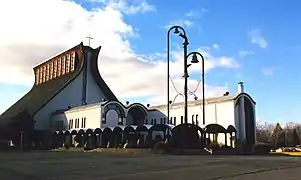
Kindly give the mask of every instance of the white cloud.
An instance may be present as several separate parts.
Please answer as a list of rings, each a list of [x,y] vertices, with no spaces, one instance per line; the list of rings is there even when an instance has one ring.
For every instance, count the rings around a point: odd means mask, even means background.
[[[154,104],[165,103],[166,95],[166,70],[165,55],[159,52],[151,55],[141,55],[133,51],[128,38],[136,35],[135,28],[128,24],[123,19],[123,15],[134,10],[127,10],[111,4],[90,10],[85,9],[75,2],[60,0],[32,0],[24,1],[11,0],[4,3],[0,2],[0,20],[1,24],[0,33],[0,52],[1,56],[0,77],[0,83],[26,85],[30,87],[34,80],[32,69],[33,66],[63,50],[67,49],[77,44],[81,41],[87,44],[86,36],[90,34],[95,38],[90,42],[92,47],[102,46],[99,58],[99,65],[100,73],[116,95],[122,99],[140,98]],[[206,72],[213,68],[219,67],[220,68],[238,67],[237,61],[229,57],[216,57],[212,55],[207,51],[198,49],[206,58],[205,64]],[[177,88],[182,91],[182,68],[183,70],[182,52],[176,51],[172,53],[171,73]],[[207,96],[220,95],[228,88],[223,86],[219,87],[206,85],[206,92]],[[189,73],[200,74],[201,64],[194,65],[189,68]],[[193,90],[196,86],[198,80],[189,80],[190,89]],[[139,11],[144,12],[143,8],[134,8],[136,13]],[[200,97],[200,89],[195,93]],[[176,94],[173,89],[171,98]],[[143,7],[141,4],[136,7]]]
[[[191,10],[184,15],[188,17],[193,17],[198,16],[198,13],[192,10]]]
[[[261,70],[264,75],[273,75],[275,71],[275,69],[270,67],[266,68],[262,68],[262,70]]]
[[[191,10],[186,13],[183,15],[184,17],[169,21],[167,24],[168,25],[161,26],[163,25],[158,26],[162,28],[168,29],[173,26],[176,25],[183,26],[181,27],[188,28],[194,25],[195,26],[199,29],[200,28],[198,24],[194,22],[198,19],[205,13],[210,10],[203,8],[200,10]]]
[[[189,17],[198,18],[203,14],[209,11],[208,9],[204,8],[203,8],[199,10],[191,10],[186,13],[185,14],[186,17]]]
[[[242,50],[238,52],[238,56],[241,57],[245,57],[250,55],[254,55],[255,53],[251,51]]]
[[[193,21],[186,19],[180,19],[176,20],[173,20],[169,22],[166,26],[163,27],[167,29],[168,29],[173,26],[176,25],[188,28],[192,26],[194,23]]]
[[[261,35],[261,30],[259,29],[254,29],[250,31],[248,32],[250,33],[248,33],[252,43],[255,44],[259,45],[262,48],[266,48],[268,44],[268,43],[265,38]]]
[[[154,5],[151,5],[144,1],[139,4],[130,5],[126,0],[107,0],[108,3],[106,4],[109,6],[126,14],[130,14],[143,13],[147,12],[156,11],[156,9]]]
[[[217,50],[219,50],[219,45],[217,44],[213,44],[212,47]]]

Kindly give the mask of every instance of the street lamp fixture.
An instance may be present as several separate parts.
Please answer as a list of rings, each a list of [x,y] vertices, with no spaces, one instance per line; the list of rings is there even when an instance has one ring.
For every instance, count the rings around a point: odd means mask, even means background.
[[[197,54],[194,53],[192,57],[191,63],[199,63],[199,61],[197,57]]]
[[[170,33],[173,29],[174,30],[174,34],[179,35],[183,40],[184,38],[184,44],[183,42],[184,48],[184,60],[187,53],[187,45],[189,44],[188,41],[186,34],[186,33],[183,27],[179,26],[174,26],[170,27],[167,33],[167,118],[169,121],[170,117],[170,101],[169,92],[170,94],[169,86],[170,68]],[[186,48],[186,53],[185,51]]]
[[[202,59],[202,76],[203,106],[203,124],[205,124],[205,101],[204,80],[204,58],[202,54],[198,52],[192,52],[188,54],[188,48],[189,42],[184,29],[180,26],[173,26],[168,30],[167,37],[167,118],[169,121],[170,117],[170,107],[169,88],[170,67],[170,33],[173,29],[175,34],[179,35],[184,41],[183,44],[184,65],[184,74],[183,76],[185,80],[184,87],[184,97],[185,101],[184,110],[184,119],[185,123],[188,123],[188,104],[187,106],[188,100],[188,76],[189,78],[188,72],[188,68],[192,65],[188,63],[188,57],[192,54],[192,58],[191,62],[192,64],[199,63],[198,56],[197,58],[198,54]],[[181,30],[182,32],[179,31]]]
[[[201,57],[202,65],[202,107],[203,105],[202,110],[203,125],[205,125],[205,86],[204,88],[205,84],[204,67],[204,58],[202,54],[198,52],[192,52],[188,54],[185,59],[185,60],[187,64],[187,60],[192,54],[192,58],[191,63],[199,63],[198,57],[196,56],[200,56]],[[187,83],[186,83],[184,88],[186,96],[185,97],[185,113],[187,116],[187,94],[186,94],[188,90]],[[186,77],[185,75],[185,82],[188,82],[187,81],[188,75],[188,73]],[[185,122],[187,122],[187,119],[185,115]],[[190,66],[187,66],[186,71],[187,73],[187,68]]]

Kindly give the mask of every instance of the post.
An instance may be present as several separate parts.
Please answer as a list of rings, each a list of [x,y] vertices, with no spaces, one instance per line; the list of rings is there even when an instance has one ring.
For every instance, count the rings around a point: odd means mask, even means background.
[[[205,75],[204,70],[205,64],[204,66],[205,61],[203,55],[201,53],[197,52],[190,52],[190,53],[185,56],[187,56],[185,64],[186,62],[187,64],[187,60],[190,55],[194,55],[192,62],[193,63],[198,63],[199,61],[197,59],[196,55],[199,55],[201,57],[202,61],[202,76],[201,74],[202,82],[202,110],[203,114],[202,112],[203,125],[205,125],[206,121],[205,123]],[[185,86],[185,90],[187,87],[187,83]],[[185,106],[186,108],[186,104],[185,102]],[[188,64],[187,69],[189,66]],[[185,111],[186,113],[186,110]]]
[[[187,106],[188,100],[188,65],[187,58],[188,60],[187,53],[187,48],[188,42],[187,44],[187,39],[185,39],[183,44],[184,48],[184,80],[185,78],[184,87],[184,98],[185,102],[184,107],[184,123],[187,124],[188,122],[188,104]]]
[[[204,70],[205,64],[204,66],[205,61],[204,63],[204,59],[201,55],[202,59],[202,99],[203,109],[202,107],[203,111],[202,116],[203,121],[203,125],[205,125],[206,121],[205,123],[205,81]]]
[[[168,31],[167,36],[167,117],[168,121],[170,118],[170,114],[169,110],[170,106],[169,101],[170,101],[169,96],[169,75],[170,73],[169,68],[170,70],[169,63],[170,57],[169,53],[170,49],[170,39],[169,35],[170,37],[170,31],[174,28],[170,28]]]
[[[21,131],[20,134],[21,138],[20,136],[21,139],[20,140],[20,146],[22,150],[23,148],[23,131]]]
[[[170,27],[167,33],[167,118],[169,121],[170,117],[170,99],[169,94],[170,96],[169,88],[170,82],[169,84],[170,68],[170,53],[169,55],[170,51],[170,34],[171,30],[176,29],[175,34],[179,33],[178,29],[182,30],[183,34],[184,35],[179,37],[183,37],[182,38],[184,37],[182,36],[186,37],[186,33],[184,29],[180,26],[174,26]],[[187,38],[185,38],[185,39],[187,43],[186,47],[188,44]]]

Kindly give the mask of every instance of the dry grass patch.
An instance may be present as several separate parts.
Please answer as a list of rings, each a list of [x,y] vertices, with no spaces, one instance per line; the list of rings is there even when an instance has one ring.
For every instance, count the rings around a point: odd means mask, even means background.
[[[150,153],[150,150],[148,149],[132,149],[114,148],[99,148],[91,150],[85,150],[82,148],[68,148],[70,149],[63,148],[59,148],[54,150],[54,151],[59,152],[89,152],[106,153],[123,154],[135,154]]]
[[[271,154],[280,154],[294,156],[301,156],[301,152],[271,152]]]

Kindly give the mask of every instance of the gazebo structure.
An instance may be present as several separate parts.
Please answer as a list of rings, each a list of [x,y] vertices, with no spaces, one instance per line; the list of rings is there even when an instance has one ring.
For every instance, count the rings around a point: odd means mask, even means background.
[[[221,142],[217,135],[224,134],[224,145],[228,147],[233,147],[233,143],[236,138],[236,133],[237,131],[233,125],[229,125],[226,130],[223,126],[216,124],[209,124],[203,129],[194,124],[181,124],[177,126],[166,124],[157,124],[155,125],[143,125],[133,126],[131,125],[101,128],[91,129],[84,130],[84,129],[68,131],[56,131],[54,134],[54,142],[56,143],[55,147],[61,146],[69,147],[74,145],[76,147],[84,147],[90,149],[103,147],[102,148],[122,147],[126,142],[128,145],[127,147],[135,148],[152,147],[159,141],[164,141],[175,148],[184,148],[188,149],[203,148],[213,143]],[[230,139],[230,146],[228,146],[228,142]]]
[[[204,142],[203,137],[203,129],[198,126],[194,124],[183,124],[176,126],[172,131],[173,135],[172,136],[172,146],[176,148],[181,148],[190,149],[199,148],[203,147]]]

